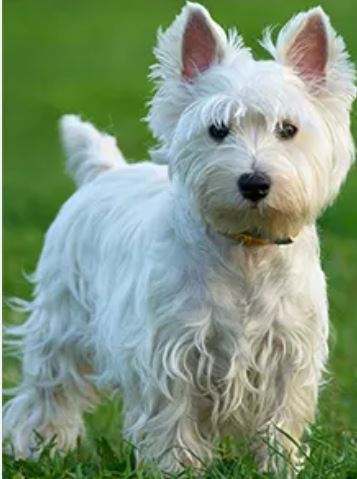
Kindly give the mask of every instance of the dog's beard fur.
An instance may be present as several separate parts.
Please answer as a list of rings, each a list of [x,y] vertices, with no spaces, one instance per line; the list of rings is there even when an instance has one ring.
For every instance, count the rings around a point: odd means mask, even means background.
[[[198,201],[198,209],[203,220],[217,232],[222,233],[238,234],[246,232],[259,235],[264,237],[277,239],[291,236],[295,237],[305,225],[313,222],[317,211],[312,210],[312,206],[300,180],[295,177],[290,182],[288,177],[279,178],[278,174],[272,176],[274,184],[272,190],[266,199],[255,205],[240,196],[235,179],[238,174],[224,171],[221,164],[211,176],[207,175],[203,178],[203,183],[198,185],[198,193],[195,199]]]
[[[272,53],[273,61],[257,62],[235,32],[228,38],[203,7],[189,3],[167,32],[160,34],[156,54],[159,60],[152,73],[158,85],[147,119],[160,145],[151,153],[154,160],[168,165],[127,165],[114,140],[73,116],[65,117],[61,126],[68,159],[67,167],[80,189],[65,205],[48,232],[35,276],[35,300],[16,304],[31,315],[25,324],[11,331],[23,355],[24,380],[5,409],[4,435],[12,439],[17,455],[31,455],[34,443],[34,428],[47,437],[57,433],[57,448],[72,448],[83,431],[82,413],[95,401],[92,384],[119,387],[124,399],[126,435],[136,444],[140,459],[158,462],[162,469],[179,470],[183,463],[199,466],[205,458],[211,457],[214,439],[227,433],[249,438],[278,424],[294,441],[272,430],[293,462],[297,463],[297,443],[314,417],[318,390],[327,355],[328,318],[324,277],[320,267],[314,221],[336,195],[354,158],[349,115],[355,94],[354,73],[341,38],[337,37],[321,8],[296,16],[280,33],[275,48],[267,35],[263,44]],[[260,170],[271,179],[270,191],[260,203],[253,204],[241,195],[237,182],[242,174]],[[251,248],[226,240],[224,234],[250,233],[273,239],[297,236],[292,246]],[[276,125],[287,119],[299,126],[296,138],[282,140],[276,137]],[[264,441],[257,440],[253,448],[260,469],[266,468],[270,457]],[[208,135],[209,126],[226,124],[231,133],[220,143]]]

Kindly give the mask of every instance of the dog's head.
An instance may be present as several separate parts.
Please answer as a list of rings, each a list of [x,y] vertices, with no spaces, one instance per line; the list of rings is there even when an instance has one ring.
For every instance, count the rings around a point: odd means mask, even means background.
[[[271,55],[271,60],[255,60],[234,30],[227,35],[200,4],[188,3],[167,31],[159,33],[158,45],[155,51],[158,61],[152,71],[152,77],[157,81],[158,89],[152,101],[148,118],[152,130],[160,144],[155,153],[157,161],[168,162],[172,180],[190,200],[193,209],[218,232],[233,234],[244,232],[255,232],[263,236],[278,238],[294,235],[306,224],[313,222],[326,205],[332,201],[345,178],[354,156],[354,149],[350,129],[350,109],[356,93],[354,84],[355,72],[346,52],[343,40],[337,36],[324,12],[319,7],[293,17],[280,32],[275,47],[268,32],[261,43]]]

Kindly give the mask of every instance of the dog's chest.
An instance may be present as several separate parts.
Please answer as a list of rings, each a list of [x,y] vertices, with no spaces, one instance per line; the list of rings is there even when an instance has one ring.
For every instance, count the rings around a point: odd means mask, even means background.
[[[277,279],[262,279],[252,283],[248,280],[242,280],[235,285],[221,284],[214,293],[214,304],[212,318],[211,334],[208,341],[217,363],[222,363],[224,357],[228,363],[226,367],[231,367],[232,356],[237,363],[238,367],[250,369],[261,369],[262,374],[265,365],[261,364],[263,355],[267,366],[272,357],[280,353],[282,348],[282,343],[287,343],[292,339],[291,335],[301,327],[304,305],[297,300],[289,289],[282,287]],[[275,367],[279,366],[275,361]]]
[[[213,362],[210,381],[217,389],[215,399],[216,409],[221,411],[221,417],[228,418],[234,411],[243,410],[238,419],[244,423],[252,421],[252,417],[262,422],[269,420],[268,415],[278,410],[283,401],[285,380],[295,367],[299,367],[300,355],[305,359],[304,348],[310,349],[310,345],[307,341],[296,344],[306,328],[306,322],[311,316],[312,306],[299,288],[294,288],[289,279],[289,274],[278,261],[251,268],[241,268],[235,275],[231,272],[214,276],[210,286],[212,302],[212,319],[210,333],[207,337],[206,345]],[[257,410],[262,412],[260,419]]]
[[[208,287],[210,300],[212,301],[213,321],[219,328],[219,324],[232,330],[238,335],[248,339],[253,336],[265,336],[266,331],[276,328],[281,329],[286,326],[286,321],[289,317],[289,325],[292,326],[291,322],[300,315],[306,301],[300,287],[294,288],[291,269],[286,267],[283,261],[278,258],[264,258],[241,255],[237,266],[232,263],[232,267],[220,270],[212,274]]]

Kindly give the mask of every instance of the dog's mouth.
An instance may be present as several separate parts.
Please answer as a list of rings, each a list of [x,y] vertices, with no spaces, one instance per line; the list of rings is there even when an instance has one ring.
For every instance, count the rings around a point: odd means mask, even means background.
[[[293,243],[294,239],[293,237],[289,236],[282,238],[271,238],[263,236],[257,232],[251,232],[233,233],[226,232],[220,233],[224,236],[237,242],[245,246],[251,247],[275,245],[288,245]]]

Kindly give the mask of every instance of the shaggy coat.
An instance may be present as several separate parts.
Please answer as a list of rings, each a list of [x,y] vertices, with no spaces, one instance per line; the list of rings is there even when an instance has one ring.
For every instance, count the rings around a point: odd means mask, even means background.
[[[298,442],[315,415],[318,392],[328,353],[328,317],[325,279],[320,265],[316,218],[337,194],[354,158],[349,116],[355,94],[354,71],[341,38],[337,36],[320,7],[294,17],[280,32],[275,47],[267,33],[263,42],[273,59],[257,62],[234,31],[227,36],[201,5],[189,3],[167,31],[158,35],[157,60],[151,75],[158,85],[147,119],[159,146],[151,152],[153,161],[128,166],[113,139],[73,115],[64,117],[61,124],[63,141],[68,157],[68,168],[79,188],[63,206],[46,235],[44,247],[32,280],[36,286],[32,302],[13,301],[30,315],[26,323],[10,331],[23,356],[23,380],[5,409],[4,430],[20,456],[32,455],[36,443],[34,429],[48,439],[55,434],[58,449],[72,448],[84,430],[82,412],[95,403],[95,388],[117,388],[124,400],[125,435],[137,446],[139,460],[158,463],[163,470],[177,471],[185,464],[197,466],[212,455],[214,440],[228,434],[249,440],[260,469],[270,468],[268,446],[261,433],[280,443],[295,464],[299,463]],[[261,170],[272,179],[269,194],[256,206],[240,194],[237,182],[242,174]],[[266,240],[264,246],[249,246],[236,238],[243,232]],[[288,120],[297,127],[295,138],[279,138],[280,127]],[[212,125],[227,132],[226,138],[211,138]],[[284,246],[277,244],[288,237],[293,243]]]

